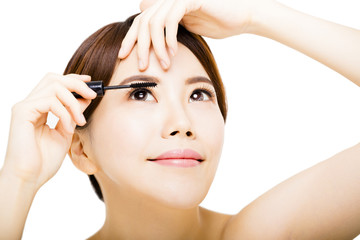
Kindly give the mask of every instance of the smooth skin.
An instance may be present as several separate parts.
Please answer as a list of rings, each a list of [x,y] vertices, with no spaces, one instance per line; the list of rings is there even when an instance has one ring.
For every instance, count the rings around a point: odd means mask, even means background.
[[[322,63],[341,74],[360,87],[360,43],[360,31],[323,20],[296,11],[274,1],[268,0],[249,1],[229,0],[222,1],[210,0],[161,0],[157,1],[145,0],[141,3],[142,13],[137,18],[122,44],[119,54],[120,59],[126,57],[136,42],[139,66],[139,70],[145,70],[148,66],[148,59],[149,47],[153,47],[159,62],[165,71],[171,66],[170,56],[176,54],[176,30],[179,22],[192,32],[214,38],[223,38],[243,33],[250,33],[270,38],[299,51]],[[360,143],[302,172],[280,184],[263,195],[250,204],[229,220],[223,229],[222,239],[265,239],[300,239],[352,239],[360,233],[360,177],[358,173],[360,168]],[[163,34],[165,28],[166,38]]]
[[[136,51],[132,52],[129,56],[118,64],[109,85],[117,85],[129,78],[136,82],[139,76],[149,77],[158,84],[155,88],[149,88],[147,92],[134,90],[110,91],[105,95],[95,112],[86,131],[76,131],[69,155],[77,167],[88,174],[93,174],[100,183],[106,207],[106,218],[103,226],[91,239],[144,239],[148,240],[219,239],[222,227],[226,222],[228,215],[215,214],[198,206],[206,196],[214,177],[221,154],[224,135],[224,120],[218,106],[214,88],[210,81],[193,81],[200,78],[209,79],[207,73],[192,52],[180,43],[176,56],[172,58],[173,66],[164,72],[153,51],[150,51],[150,64],[146,71],[142,72],[138,70]],[[163,166],[147,159],[154,159],[161,154],[174,149],[191,149],[199,153],[204,161],[199,166],[186,168]]]
[[[136,50],[140,71],[149,68],[150,45],[152,45],[160,65],[166,70],[170,68],[172,56],[176,56],[178,50],[175,35],[178,21],[182,23],[189,30],[209,37],[222,38],[243,33],[251,33],[271,38],[308,55],[335,70],[360,86],[360,71],[356,64],[360,62],[360,44],[360,31],[315,18],[295,11],[273,1],[264,0],[232,1],[158,0],[160,1],[143,1],[141,6],[143,13],[138,17],[123,43],[119,55],[120,59],[128,56],[137,42]],[[231,217],[206,211],[200,212],[209,234],[193,235],[194,239],[270,239],[353,239],[360,231],[360,177],[358,173],[360,168],[360,143],[285,181],[261,196],[238,213]],[[4,165],[0,173],[0,192],[4,193],[0,199],[1,212],[0,219],[0,239],[20,239],[31,203],[38,189],[56,173],[70,147],[75,125],[83,125],[82,111],[96,95],[85,86],[84,82],[90,80],[89,76],[70,75],[64,76],[48,74],[26,99],[13,107],[8,147]],[[50,129],[45,123],[49,110],[61,119],[55,129]],[[79,93],[87,100],[81,101],[75,100],[71,94],[72,90]],[[167,38],[162,35],[166,25]]]
[[[141,4],[142,14],[137,17],[122,44],[119,54],[120,59],[126,57],[130,52],[136,41],[138,46],[139,69],[144,70],[148,65],[149,46],[152,45],[163,68],[166,69],[171,65],[169,55],[176,54],[176,30],[179,22],[192,32],[211,38],[223,38],[244,33],[250,33],[270,38],[301,52],[320,62],[338,72],[360,86],[360,72],[358,66],[360,58],[360,45],[355,43],[360,42],[360,35],[359,30],[350,28],[307,15],[287,7],[275,1],[269,0],[226,0],[222,1],[210,0],[186,0],[182,1],[176,0],[144,0]],[[166,37],[162,36],[165,28]]]
[[[69,149],[76,124],[82,126],[86,122],[82,113],[90,103],[97,95],[84,83],[92,79],[88,76],[72,74],[65,76],[50,73],[45,76],[28,96],[22,101],[13,106],[8,146],[4,164],[0,172],[0,190],[1,194],[0,203],[1,208],[0,223],[0,239],[20,239],[22,234],[27,215],[36,192],[50,179],[54,176],[60,167]],[[50,111],[59,118],[59,122],[53,130],[46,124],[47,116]],[[77,92],[85,98],[77,101],[70,92]]]

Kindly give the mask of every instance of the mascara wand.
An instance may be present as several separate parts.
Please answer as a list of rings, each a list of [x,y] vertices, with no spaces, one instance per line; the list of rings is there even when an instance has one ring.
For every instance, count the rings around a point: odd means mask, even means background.
[[[134,83],[127,85],[120,85],[108,86],[104,86],[103,81],[89,81],[91,82],[86,82],[86,83],[91,89],[97,93],[97,97],[101,97],[104,96],[106,90],[122,89],[127,88],[143,88],[154,87],[158,84],[157,83],[151,82],[144,82]],[[77,98],[82,98],[82,96],[74,92],[71,93]]]

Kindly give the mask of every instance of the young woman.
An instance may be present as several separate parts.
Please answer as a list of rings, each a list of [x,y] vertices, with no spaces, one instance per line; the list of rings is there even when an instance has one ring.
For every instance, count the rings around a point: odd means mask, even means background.
[[[124,24],[110,25],[100,30],[87,40],[74,55],[63,76],[48,74],[26,99],[14,106],[7,154],[0,176],[0,190],[5,193],[1,199],[1,238],[19,238],[33,198],[40,187],[56,173],[68,151],[76,167],[89,175],[93,175],[92,180],[105,202],[107,215],[103,228],[91,238],[97,239],[351,239],[359,233],[360,199],[358,170],[360,166],[359,160],[360,146],[356,145],[282,183],[260,197],[234,216],[216,213],[199,207],[212,181],[221,152],[226,108],[222,84],[210,53],[201,39],[181,29],[176,40],[177,24],[183,18],[182,24],[191,31],[211,37],[223,37],[244,32],[249,32],[272,38],[303,52],[331,67],[359,85],[360,73],[356,66],[359,59],[359,47],[354,44],[360,40],[358,31],[322,21],[296,12],[272,1],[237,1],[225,3],[193,1],[161,1],[154,3],[143,2],[143,13],[138,16],[129,30],[132,17]],[[154,81],[158,84],[157,88],[108,92],[102,100],[96,99],[88,106],[95,95],[83,83],[90,80],[91,75],[91,80],[104,80],[109,85],[139,81]],[[55,129],[51,130],[46,124],[46,116],[50,110],[61,119]],[[70,92],[77,92],[85,98],[76,100]],[[122,48],[119,55],[122,59],[119,64],[116,59],[122,41]],[[166,25],[166,40],[162,34]],[[154,50],[149,48],[151,42]]]

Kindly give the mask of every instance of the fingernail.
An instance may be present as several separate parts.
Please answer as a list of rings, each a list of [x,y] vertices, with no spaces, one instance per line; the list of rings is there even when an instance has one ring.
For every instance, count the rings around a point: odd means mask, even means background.
[[[83,114],[80,114],[79,118],[80,122],[82,125],[86,124],[86,120]]]
[[[119,58],[123,57],[124,51],[124,50],[122,47],[119,52],[118,57],[121,57]]]
[[[89,95],[92,96],[89,98],[96,98],[97,96],[97,92],[96,92],[90,88],[87,89]]]
[[[79,75],[81,80],[88,80],[92,78],[88,75]]]
[[[144,69],[145,67],[144,62],[141,60],[139,60],[139,67],[140,69]]]
[[[175,55],[175,50],[174,52],[173,48],[169,48],[169,51],[172,57],[176,56]]]
[[[162,68],[167,69],[168,68],[168,64],[163,60],[161,60],[160,63],[162,67]]]

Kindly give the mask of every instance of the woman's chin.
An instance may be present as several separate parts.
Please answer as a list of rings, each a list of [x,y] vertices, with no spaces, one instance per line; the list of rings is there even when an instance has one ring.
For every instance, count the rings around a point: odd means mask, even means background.
[[[162,205],[167,207],[179,209],[189,209],[193,208],[197,206],[202,202],[205,197],[207,193],[209,188],[199,187],[194,186],[190,187],[184,186],[177,186],[165,185],[162,189],[158,189],[154,191],[148,192],[147,194],[152,200],[157,202]]]

